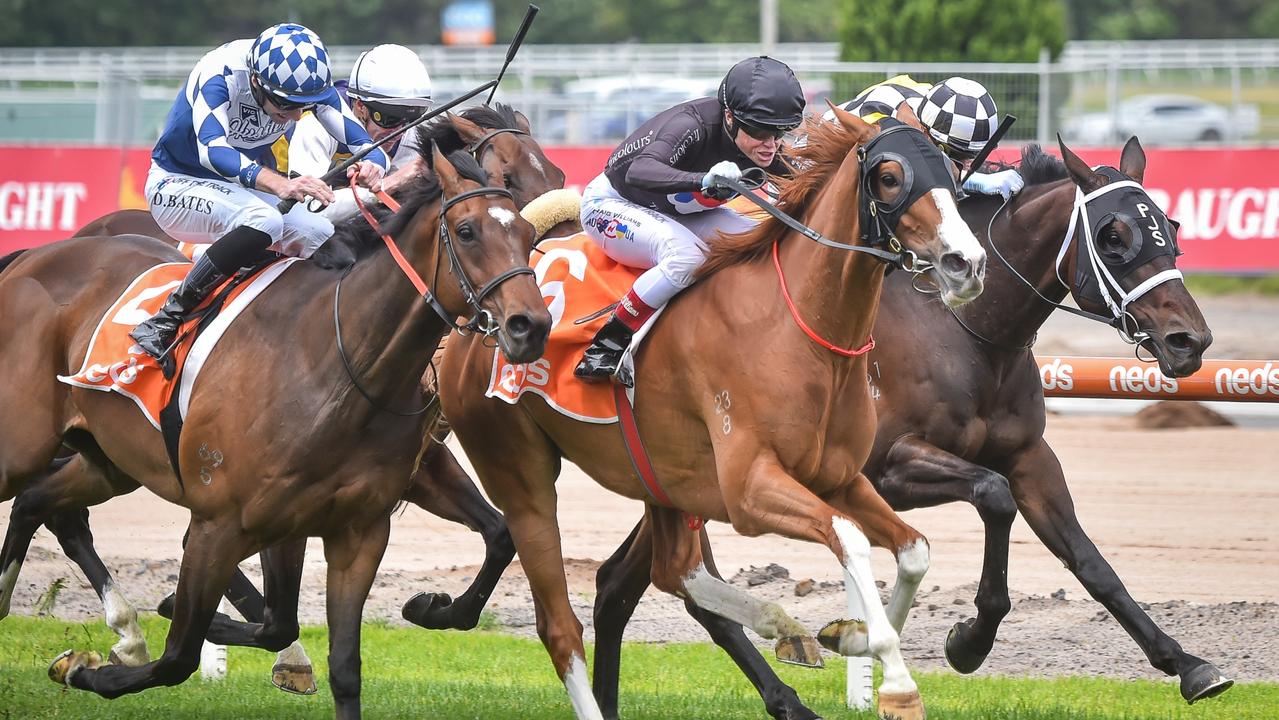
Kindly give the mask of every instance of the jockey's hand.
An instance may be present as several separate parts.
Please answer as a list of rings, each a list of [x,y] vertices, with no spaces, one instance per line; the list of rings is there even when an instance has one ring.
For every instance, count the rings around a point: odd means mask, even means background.
[[[1016,169],[1009,169],[994,173],[973,173],[964,184],[963,189],[968,191],[991,195],[1000,195],[1005,201],[1024,187],[1024,181]]]
[[[327,205],[332,203],[334,199],[333,190],[320,179],[308,176],[301,176],[285,180],[283,187],[275,193],[282,199],[293,199],[304,203],[308,197],[318,200]]]
[[[741,169],[734,163],[730,161],[721,161],[712,166],[702,180],[701,186],[704,193],[712,188],[723,187],[722,182],[724,180],[740,181],[742,174]]]
[[[347,180],[354,179],[357,184],[368,189],[373,192],[378,192],[381,188],[381,181],[385,172],[381,166],[366,160],[362,160],[347,169]]]

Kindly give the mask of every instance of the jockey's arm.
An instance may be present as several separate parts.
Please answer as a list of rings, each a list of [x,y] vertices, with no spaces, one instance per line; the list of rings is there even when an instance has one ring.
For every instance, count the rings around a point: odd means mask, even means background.
[[[313,113],[306,113],[295,125],[288,142],[288,169],[300,175],[320,178],[327,172],[338,147],[338,142],[326,130]]]
[[[1024,181],[1016,169],[1012,168],[992,173],[973,172],[963,185],[963,190],[970,192],[993,195],[1000,195],[1006,200],[1021,190],[1024,186]]]
[[[398,168],[382,179],[381,190],[389,194],[393,194],[395,190],[419,177],[424,177],[428,171],[425,161],[418,156],[413,161]]]
[[[255,189],[271,193],[282,199],[291,199],[303,202],[307,197],[313,197],[327,204],[333,202],[334,198],[333,190],[325,183],[317,178],[309,176],[301,176],[293,178],[287,178],[268,168],[262,167],[258,173],[255,182]]]

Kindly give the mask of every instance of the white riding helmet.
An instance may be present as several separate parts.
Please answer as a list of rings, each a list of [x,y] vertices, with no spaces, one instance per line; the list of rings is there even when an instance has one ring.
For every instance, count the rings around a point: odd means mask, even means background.
[[[374,122],[383,127],[393,127],[421,116],[430,106],[432,101],[431,80],[427,69],[416,53],[404,46],[393,44],[382,44],[360,54],[353,66],[348,85],[348,95],[365,103],[370,108]]]

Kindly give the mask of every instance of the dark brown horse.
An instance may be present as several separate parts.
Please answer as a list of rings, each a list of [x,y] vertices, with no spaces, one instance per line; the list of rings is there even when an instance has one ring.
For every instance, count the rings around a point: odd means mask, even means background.
[[[958,501],[974,504],[986,527],[985,561],[976,599],[977,617],[955,625],[944,645],[948,662],[962,673],[976,670],[991,650],[998,625],[1010,608],[1006,578],[1010,527],[1019,509],[1035,533],[1136,640],[1156,668],[1181,677],[1182,697],[1191,702],[1224,692],[1231,684],[1214,665],[1185,652],[1146,615],[1079,525],[1060,464],[1043,438],[1045,415],[1039,374],[1030,349],[1039,328],[1069,291],[1083,309],[1109,316],[1103,302],[1080,289],[1099,282],[1087,267],[1086,242],[1092,242],[1105,262],[1117,265],[1142,245],[1129,224],[1112,219],[1091,239],[1082,232],[1066,237],[1077,194],[1104,188],[1111,178],[1093,171],[1063,144],[1064,164],[1032,147],[1023,152],[1022,170],[1028,186],[1003,208],[998,198],[972,197],[959,205],[968,224],[977,229],[991,257],[985,290],[979,299],[957,310],[923,298],[904,273],[887,279],[874,332],[879,344],[871,353],[879,424],[865,472],[885,499],[898,511]],[[594,689],[607,718],[617,718],[617,682],[623,629],[648,584],[654,532],[645,518],[598,574],[594,621],[596,639]],[[1164,373],[1177,378],[1196,371],[1212,337],[1197,306],[1180,280],[1164,282],[1128,306],[1142,346],[1155,355]],[[773,717],[794,720],[815,717],[773,673],[737,625],[715,615],[692,612],[754,682]],[[1156,254],[1122,282],[1125,292],[1176,266],[1172,251]],[[1135,138],[1124,149],[1119,170],[1140,183],[1147,163]],[[1064,240],[1069,243],[1061,271],[1054,269]],[[1141,217],[1136,206],[1127,208],[1130,217]]]
[[[86,508],[137,488],[120,478],[112,479],[87,462],[77,465],[83,472],[61,471],[70,458],[61,458],[42,476],[31,480],[15,500],[0,560],[0,618],[6,616],[13,587],[35,530],[43,523],[52,531],[69,558],[78,564],[103,602],[107,624],[121,637],[111,651],[112,662],[138,666],[149,660],[145,641],[136,622],[136,613],[95,551]],[[486,548],[485,561],[470,588],[455,600],[446,593],[419,593],[404,604],[403,617],[425,628],[466,630],[475,627],[491,591],[515,554],[503,517],[487,503],[445,444],[430,442],[403,498],[442,518],[463,524],[481,534]],[[437,145],[444,153],[466,150],[511,192],[516,205],[521,208],[563,185],[564,173],[554,165],[531,135],[527,119],[512,107],[499,103],[492,107],[480,106],[438,119],[419,129],[419,146]],[[106,215],[76,232],[76,238],[102,234],[144,234],[174,245],[146,211],[124,210]],[[298,642],[281,651],[271,681],[285,691],[308,694],[316,690],[309,659]],[[266,607],[261,594],[238,569],[225,596],[250,623],[264,623]],[[251,644],[253,635],[244,626],[219,613],[210,628],[209,639],[226,644]],[[345,246],[352,234],[341,233],[322,249],[321,263],[343,267],[345,258],[354,258],[355,249]],[[159,607],[160,614],[171,618],[174,599],[171,594]],[[272,572],[272,557],[263,557],[265,574]]]
[[[870,334],[885,267],[877,258],[813,243],[771,218],[750,233],[714,244],[706,278],[674,301],[640,350],[635,405],[659,479],[674,507],[647,505],[646,514],[656,526],[652,568],[657,586],[774,637],[802,663],[819,664],[814,638],[776,604],[760,602],[713,577],[703,564],[697,534],[687,529],[684,513],[729,523],[745,534],[777,533],[826,545],[852,577],[867,610],[866,623],[836,622],[828,630],[840,647],[867,646],[885,665],[879,700],[881,713],[908,718],[923,717],[922,701],[901,657],[897,635],[927,564],[927,542],[892,513],[859,471],[873,440],[874,417],[865,355],[845,356],[821,349],[801,330],[779,293],[772,252],[790,281],[796,314],[838,347],[862,347]],[[482,398],[492,360],[491,351],[468,338],[454,338],[446,349],[440,391],[447,415],[490,496],[504,512],[533,590],[539,633],[580,719],[601,717],[586,678],[581,628],[569,604],[556,518],[555,479],[563,456],[573,461],[604,486],[632,498],[648,499],[648,491],[634,474],[617,428],[582,423],[557,413],[532,393],[513,406]],[[779,205],[823,234],[845,243],[859,243],[858,216],[868,198],[861,189],[859,147],[873,155],[879,129],[838,110],[838,123],[814,127],[800,160],[812,166],[784,190]],[[902,245],[938,267],[934,274],[948,303],[961,304],[979,293],[984,255],[954,209],[953,190],[933,189],[908,203],[907,167],[890,157],[866,169],[871,196],[890,205],[900,198],[905,215],[896,233]],[[899,559],[899,581],[886,613],[868,567],[870,542],[892,549]],[[941,155],[920,136],[906,156],[920,167]],[[769,343],[743,345],[745,338],[769,337]]]
[[[0,390],[0,424],[0,497],[10,498],[32,477],[46,472],[63,443],[79,452],[64,468],[92,463],[109,476],[121,476],[191,510],[192,516],[166,652],[156,661],[140,667],[98,666],[85,653],[65,657],[50,670],[70,685],[111,697],[184,680],[196,668],[200,644],[239,559],[276,544],[292,554],[306,535],[323,537],[329,566],[330,676],[339,717],[359,717],[359,632],[361,609],[385,546],[391,509],[402,497],[423,436],[425,416],[406,417],[385,411],[387,403],[421,398],[419,381],[433,350],[455,316],[486,311],[503,352],[522,361],[540,356],[550,320],[526,265],[532,227],[517,218],[508,192],[486,186],[488,177],[470,157],[459,152],[447,159],[437,151],[432,159],[436,172],[383,228],[398,239],[418,275],[438,279],[437,294],[448,319],[419,298],[387,252],[361,248],[367,257],[344,274],[347,301],[340,311],[347,358],[335,352],[335,325],[297,322],[296,318],[331,318],[339,274],[305,263],[291,267],[230,329],[194,391],[178,454],[186,478],[200,477],[202,447],[223,457],[208,483],[180,483],[174,476],[160,437],[124,397],[69,388],[55,380],[79,361],[100,315],[140,269],[175,257],[172,247],[138,236],[74,239],[24,252],[0,274],[0,354],[13,355],[14,371]],[[288,633],[272,632],[270,625],[285,625],[296,638],[296,598],[301,562],[281,562],[291,572],[272,576],[266,591],[281,612],[261,627],[264,647],[281,648]],[[478,292],[465,290],[468,279],[479,284]]]

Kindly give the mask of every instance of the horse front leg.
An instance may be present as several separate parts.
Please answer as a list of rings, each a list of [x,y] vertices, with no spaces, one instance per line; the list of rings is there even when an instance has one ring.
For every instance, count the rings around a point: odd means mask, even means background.
[[[644,519],[632,534],[632,557],[641,559],[638,550],[649,549],[650,572],[643,574],[645,581],[651,576],[658,587],[683,598],[688,613],[707,630],[714,642],[726,651],[759,693],[770,716],[778,720],[813,720],[819,717],[802,703],[794,689],[782,682],[743,632],[742,625],[720,613],[755,618],[786,617],[780,606],[760,601],[724,582],[709,553],[710,545],[704,528],[694,532],[688,528],[685,516],[677,510],[648,506]],[[779,656],[795,664],[820,666],[819,652],[808,631],[801,627],[782,637]],[[639,572],[633,572],[629,580],[632,587],[638,584]],[[597,668],[599,653],[599,637],[597,632]]]
[[[234,522],[191,521],[192,544],[184,552],[174,609],[174,618],[167,637],[165,650],[158,659],[137,667],[114,665],[99,666],[101,659],[96,653],[67,651],[52,663],[49,670],[50,679],[68,686],[92,691],[108,699],[162,685],[176,685],[186,680],[198,668],[200,650],[223,590],[239,559],[252,550],[251,544]]]
[[[417,593],[403,606],[402,616],[411,623],[430,629],[447,629],[470,630],[477,626],[482,611],[504,571],[514,559],[515,547],[503,516],[485,500],[472,480],[461,467],[448,447],[438,442],[433,442],[413,478],[405,499],[440,517],[463,525],[481,534],[485,545],[485,559],[471,586],[455,600],[446,593]]]
[[[881,496],[897,511],[933,506],[958,501],[968,502],[976,508],[985,528],[982,574],[975,599],[977,616],[955,624],[945,640],[945,657],[952,668],[962,673],[971,673],[980,667],[992,649],[1000,623],[1011,609],[1007,579],[1010,532],[1017,510],[1007,479],[992,470],[972,463],[940,449],[917,437],[905,437],[895,443],[886,456],[884,468],[874,483]]]
[[[362,612],[389,539],[390,518],[388,514],[366,527],[323,538],[327,565],[327,616],[330,633],[329,656],[330,682],[335,703],[337,720],[358,720],[361,715],[360,695],[361,687],[361,671],[360,636]]]
[[[902,591],[892,606],[900,614],[899,606],[909,609],[909,598],[927,566],[927,542],[900,520],[861,474],[845,489],[829,495],[843,507],[833,507],[784,470],[774,456],[726,452],[727,446],[716,445],[716,458],[728,513],[736,531],[749,537],[767,532],[827,545],[852,579],[851,587],[866,613],[866,618],[833,622],[823,630],[824,644],[846,655],[870,654],[881,661],[883,672],[877,707],[881,717],[902,720],[923,720],[925,713],[922,700],[901,654],[900,639],[879,598],[870,563],[870,534],[878,544],[898,551],[899,567],[908,567]]]
[[[1058,459],[1044,440],[1017,458],[1008,475],[1018,505],[1031,528],[1052,553],[1059,558],[1076,577],[1094,599],[1102,603],[1145,653],[1151,665],[1167,674],[1180,676],[1180,693],[1190,703],[1218,695],[1229,689],[1233,683],[1213,664],[1185,652],[1177,642],[1162,631],[1132,598],[1120,579],[1081,527]]]

